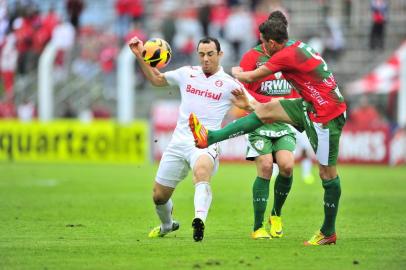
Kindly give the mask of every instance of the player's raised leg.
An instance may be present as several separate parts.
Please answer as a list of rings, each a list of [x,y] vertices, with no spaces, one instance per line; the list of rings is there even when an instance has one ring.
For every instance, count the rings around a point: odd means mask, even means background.
[[[179,229],[179,223],[173,220],[172,217],[173,204],[171,198],[174,188],[168,187],[155,182],[153,193],[153,199],[155,206],[156,212],[162,224],[156,227],[151,230],[148,236],[151,238],[162,237],[171,232],[175,231]]]
[[[251,132],[261,126],[266,122],[270,123],[275,121],[279,121],[287,123],[292,123],[292,122],[277,99],[268,103],[259,103],[256,107],[254,112],[231,123],[219,130],[208,130],[202,125],[194,114],[191,114],[189,120],[189,124],[195,140],[196,146],[199,148],[204,148],[208,145],[238,136]],[[200,132],[204,130],[207,132]]]
[[[205,224],[210,207],[212,199],[212,193],[210,185],[210,181],[211,177],[215,164],[217,156],[216,150],[209,148],[208,153],[212,152],[212,156],[208,154],[201,154],[193,165],[193,180],[195,184],[194,204],[195,210],[195,216],[192,222],[193,232],[193,239],[196,241],[202,241],[204,236]]]
[[[192,113],[189,118],[189,125],[192,133],[194,137],[196,147],[201,148],[205,148],[210,145],[224,140],[245,134],[250,132],[263,125],[263,123],[254,112],[233,122],[229,124],[222,129],[214,131],[206,129],[200,122],[196,116]]]

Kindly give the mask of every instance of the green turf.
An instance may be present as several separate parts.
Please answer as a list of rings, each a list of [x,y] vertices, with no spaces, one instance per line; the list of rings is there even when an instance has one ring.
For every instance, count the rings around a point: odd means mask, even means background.
[[[301,244],[318,229],[322,221],[322,189],[320,184],[306,185],[296,178],[283,212],[285,236],[281,239],[254,241],[249,236],[252,225],[251,185],[255,175],[255,167],[243,165],[222,165],[212,184],[213,194],[212,208],[207,221],[204,241],[200,243],[193,242],[191,224],[193,216],[193,188],[190,177],[180,184],[174,195],[174,216],[181,224],[180,231],[161,239],[148,239],[146,236],[150,229],[158,224],[151,198],[151,189],[156,166],[39,165],[1,163],[0,168],[0,269],[241,269],[406,269],[406,205],[406,167],[393,168],[368,166],[340,166],[342,197],[337,225],[339,240],[336,246],[305,247]],[[299,168],[294,174],[300,176]]]

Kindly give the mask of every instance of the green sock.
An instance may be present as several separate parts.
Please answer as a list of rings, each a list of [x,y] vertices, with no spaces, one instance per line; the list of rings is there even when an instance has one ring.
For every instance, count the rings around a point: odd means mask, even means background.
[[[325,216],[324,218],[324,222],[321,228],[321,232],[326,236],[330,236],[335,233],[335,222],[338,210],[340,195],[341,195],[340,178],[337,176],[336,178],[329,180],[322,180],[322,184],[325,191],[324,196],[324,212]]]
[[[274,215],[279,216],[281,215],[281,211],[285,201],[291,189],[293,176],[286,177],[281,175],[279,173],[275,181],[274,188],[274,201],[273,208],[271,214]]]
[[[238,119],[227,125],[223,128],[219,130],[208,130],[208,144],[210,145],[214,143],[219,142],[224,140],[242,135],[253,131],[264,124],[258,117],[256,113],[252,113],[244,117]]]
[[[258,229],[263,226],[264,213],[265,213],[269,196],[269,186],[270,180],[259,177],[256,177],[255,182],[254,180],[252,191],[253,197],[254,219],[254,231]]]

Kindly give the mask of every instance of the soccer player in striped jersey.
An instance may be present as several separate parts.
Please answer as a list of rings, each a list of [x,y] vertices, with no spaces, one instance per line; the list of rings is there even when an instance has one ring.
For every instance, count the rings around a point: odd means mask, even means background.
[[[288,39],[287,25],[277,20],[269,20],[260,25],[261,39],[271,56],[267,63],[252,71],[244,71],[239,67],[232,67],[232,75],[239,80],[248,83],[260,80],[276,72],[282,72],[285,78],[298,92],[303,97],[298,99],[289,99],[273,100],[267,103],[258,103],[248,102],[243,91],[237,96],[240,102],[245,103],[246,108],[254,112],[247,116],[239,119],[220,130],[208,130],[202,125],[194,114],[190,115],[190,127],[194,136],[195,142],[198,147],[204,148],[211,144],[233,137],[248,133],[253,131],[266,123],[283,122],[291,124],[299,130],[305,130],[308,138],[315,152],[319,165],[319,173],[324,191],[324,220],[320,229],[309,240],[304,242],[305,245],[321,245],[336,244],[336,234],[335,223],[341,194],[340,179],[338,175],[336,165],[338,157],[339,141],[346,118],[346,105],[337,85],[334,77],[323,58],[313,49],[301,41]]]
[[[282,223],[281,216],[282,208],[291,188],[293,177],[294,157],[293,153],[296,144],[295,131],[291,125],[283,123],[274,123],[270,124],[265,124],[247,135],[248,141],[246,159],[256,162],[257,174],[252,187],[254,219],[253,231],[250,236],[255,239],[279,238],[283,236]],[[264,103],[268,102],[274,98],[296,98],[300,97],[292,88],[289,83],[285,80],[280,72],[270,75],[258,81],[249,83],[243,83],[248,92],[259,102]],[[240,62],[240,67],[245,71],[251,71],[264,64],[269,60],[270,55],[262,42],[244,54]],[[273,207],[268,221],[270,225],[270,233],[264,228],[264,216],[268,201],[269,195],[269,187],[272,174],[277,174],[274,186],[274,198]],[[287,25],[288,23],[282,12],[278,11],[274,11],[269,16],[268,20],[279,20]],[[280,173],[273,169],[274,160]]]

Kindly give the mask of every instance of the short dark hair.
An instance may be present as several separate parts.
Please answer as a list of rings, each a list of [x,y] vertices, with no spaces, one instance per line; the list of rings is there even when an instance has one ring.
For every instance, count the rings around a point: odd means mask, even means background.
[[[265,40],[268,41],[271,39],[275,41],[280,44],[287,40],[288,40],[288,36],[287,25],[280,20],[268,20],[264,22],[259,26],[259,30]]]
[[[221,51],[221,47],[219,42],[218,39],[211,37],[205,37],[201,39],[200,39],[197,45],[197,49],[201,43],[208,44],[212,42],[214,42],[216,47],[217,52],[220,52]]]
[[[268,18],[268,20],[279,20],[285,24],[287,26],[288,26],[288,22],[286,17],[280,10],[276,10],[276,11],[271,12]]]

